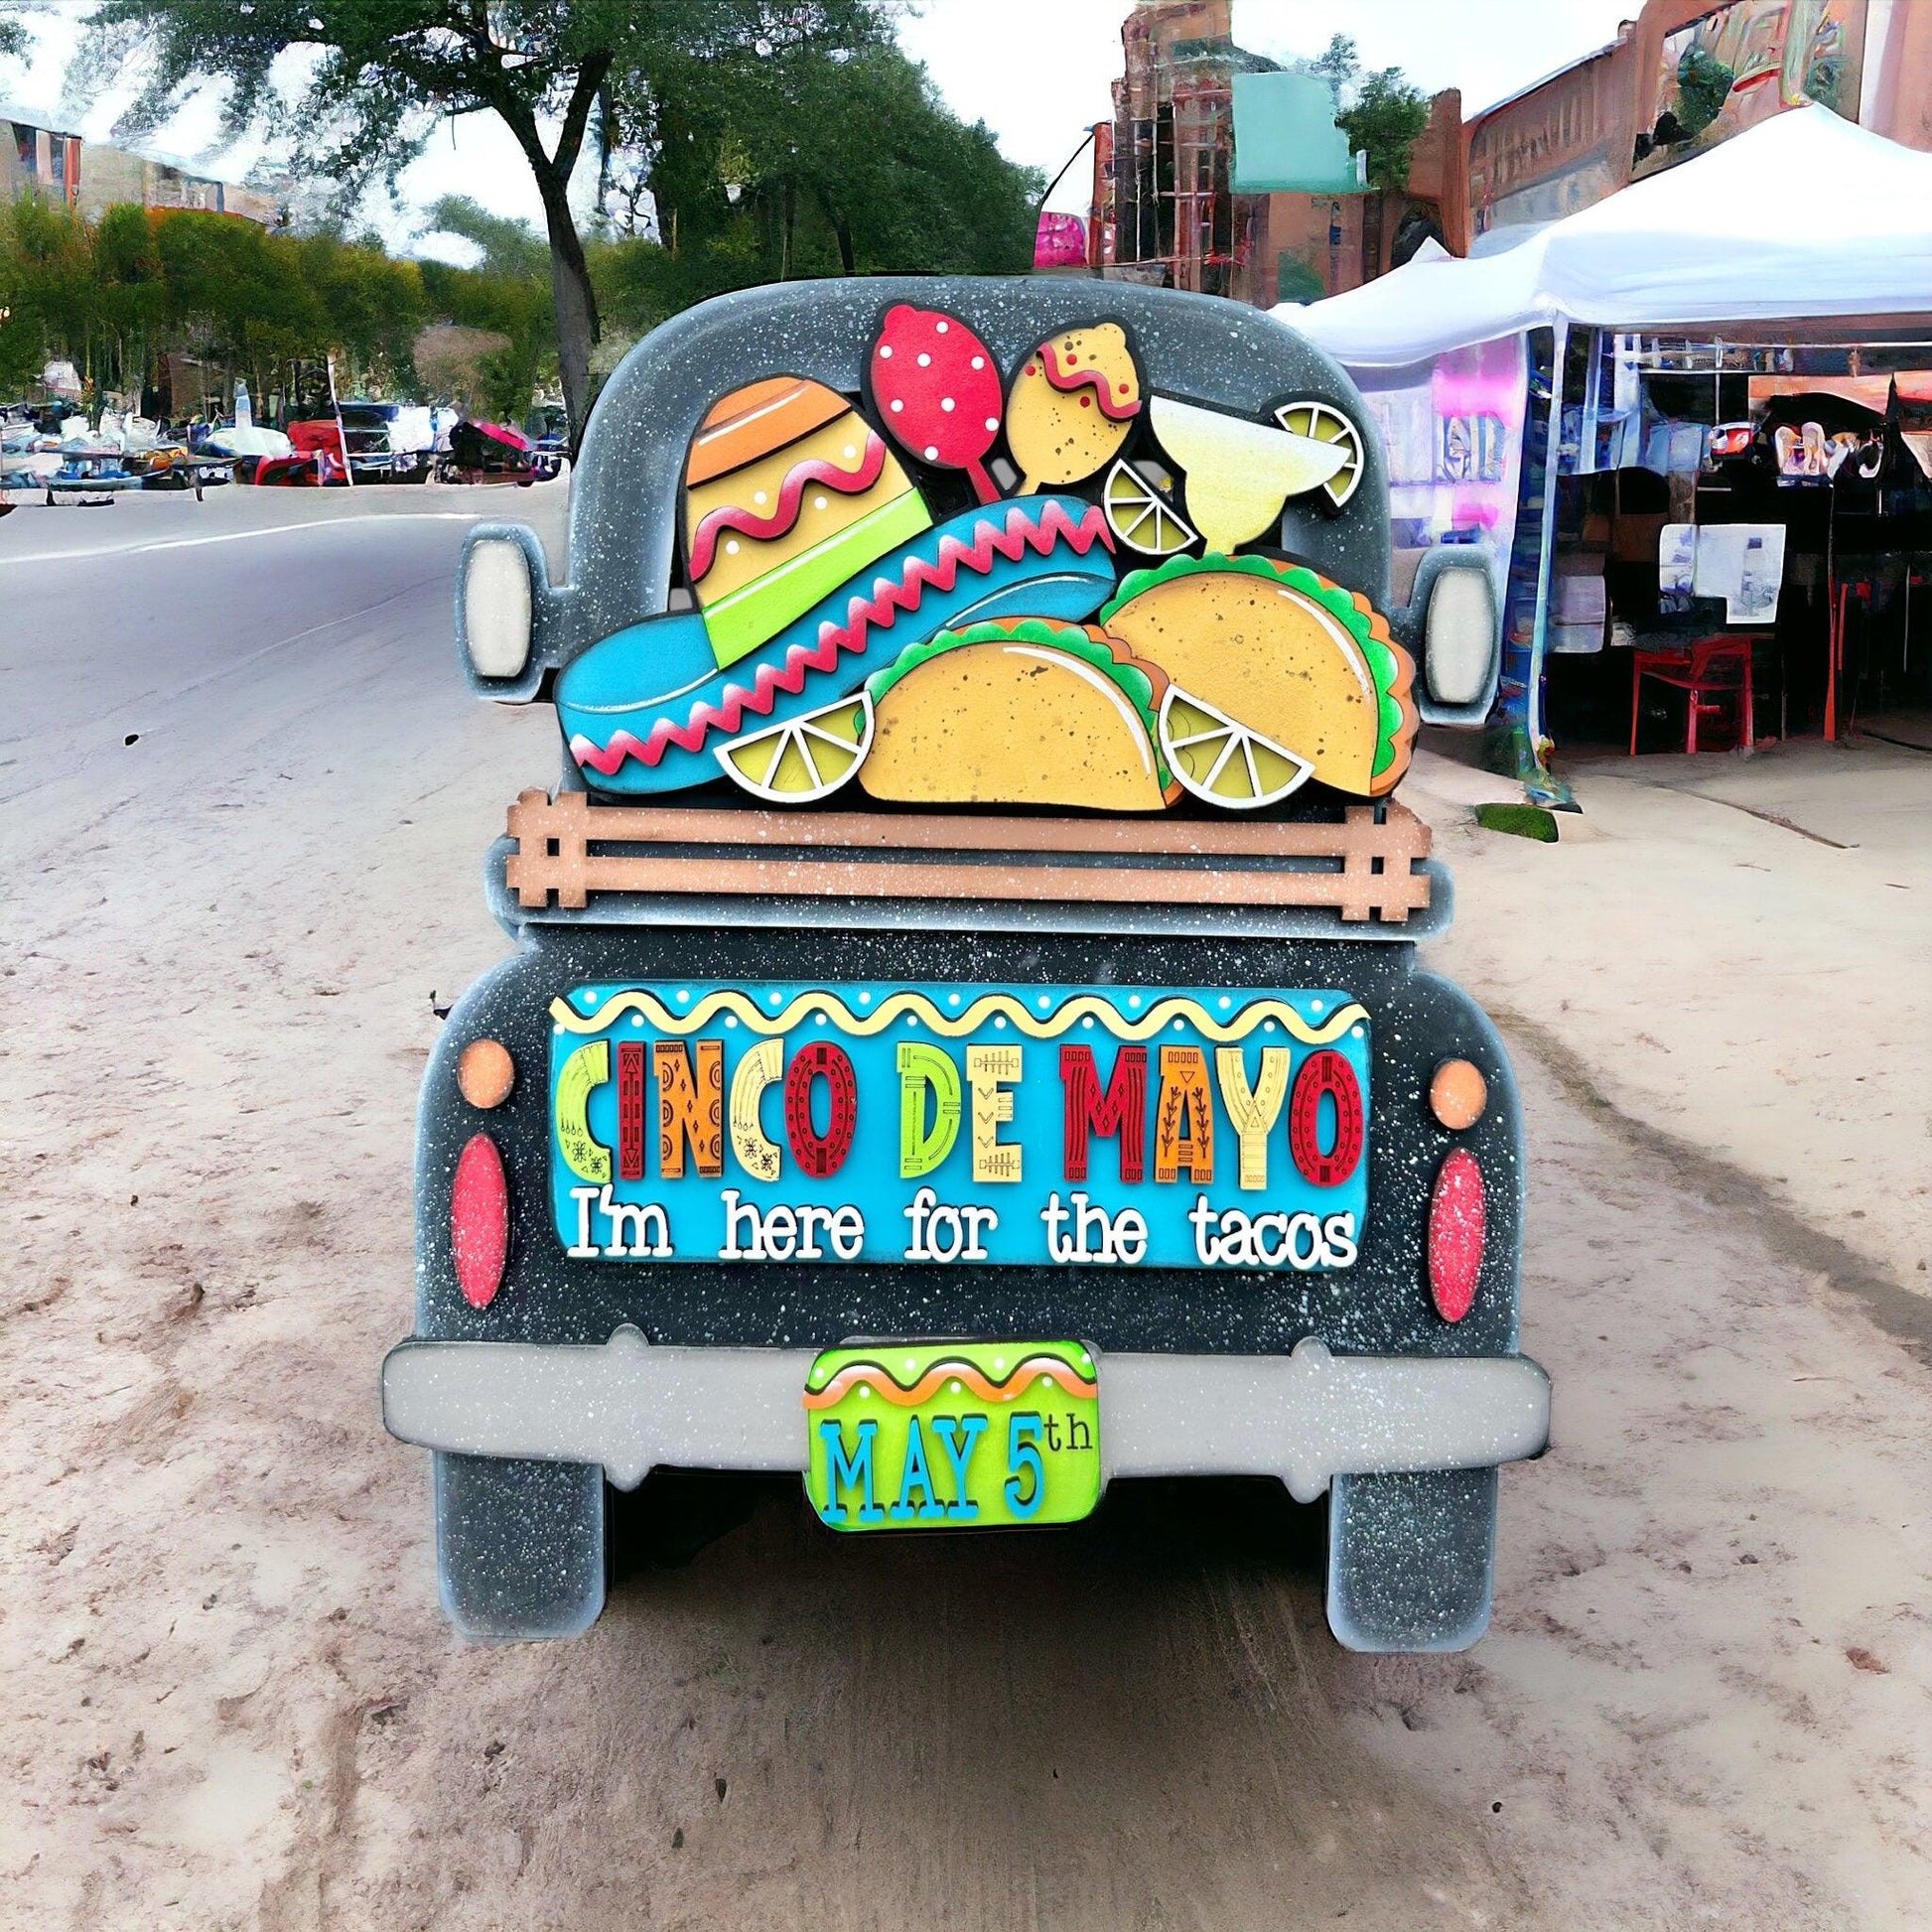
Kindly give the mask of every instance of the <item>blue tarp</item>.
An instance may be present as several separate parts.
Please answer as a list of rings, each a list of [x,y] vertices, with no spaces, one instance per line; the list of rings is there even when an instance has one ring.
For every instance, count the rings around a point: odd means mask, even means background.
[[[1335,123],[1333,94],[1326,78],[1313,72],[1279,71],[1235,74],[1232,81],[1234,145],[1230,187],[1240,193],[1291,192],[1337,194],[1360,192],[1364,186],[1345,134]]]

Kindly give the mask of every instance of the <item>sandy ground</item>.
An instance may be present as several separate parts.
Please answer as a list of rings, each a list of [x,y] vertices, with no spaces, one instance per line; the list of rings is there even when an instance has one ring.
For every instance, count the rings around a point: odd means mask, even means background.
[[[1554,847],[1482,831],[1459,805],[1511,792],[1497,781],[1426,754],[1403,795],[1436,823],[1458,884],[1458,921],[1432,954],[1442,971],[1466,979],[1520,1037],[1533,1029],[1548,1050],[1569,1053],[1610,1104],[1673,1143],[1760,1183],[1816,1266],[1858,1280],[1880,1317],[1932,1353],[1932,756],[1869,739],[1835,747],[1809,740],[1751,756],[1614,758],[1575,772],[1586,813]]]
[[[502,949],[479,895],[480,857],[511,792],[555,769],[548,716],[470,705],[449,667],[448,593],[460,522],[371,522],[116,559],[7,566],[68,536],[49,511],[0,525],[0,673],[23,701],[0,728],[8,890],[0,1171],[17,1231],[0,1294],[10,1423],[0,1451],[1,1922],[29,1927],[1893,1927],[1932,1921],[1932,1651],[1927,1632],[1932,1373],[1896,1335],[1917,1249],[1881,1221],[1923,1200],[1925,1088],[1900,1071],[1925,995],[1916,927],[1867,913],[1861,860],[1677,787],[1660,762],[1583,779],[1599,837],[1543,849],[1463,829],[1452,765],[1417,774],[1459,876],[1462,920],[1436,953],[1501,1014],[1517,1055],[1534,1154],[1524,1341],[1557,1378],[1555,1451],[1504,1473],[1495,1627],[1466,1657],[1371,1661],[1339,1652],[1321,1624],[1318,1521],[1261,1485],[1124,1487],[1091,1525],[1049,1537],[858,1545],[815,1533],[788,1483],[706,1485],[682,1512],[730,1529],[682,1564],[625,1575],[596,1629],[569,1646],[466,1647],[436,1609],[424,1457],[380,1433],[374,1367],[409,1318],[409,1139],[431,1009]],[[1815,829],[1866,851],[1863,764],[1820,776]],[[1764,761],[1713,765],[1697,788],[1757,794]],[[482,510],[555,517],[558,500],[496,495]],[[1846,1086],[1872,1090],[1864,1127],[1825,1105]],[[1858,908],[1828,943],[1804,919],[1825,903]],[[1831,1161],[1864,1162],[1865,1222]]]

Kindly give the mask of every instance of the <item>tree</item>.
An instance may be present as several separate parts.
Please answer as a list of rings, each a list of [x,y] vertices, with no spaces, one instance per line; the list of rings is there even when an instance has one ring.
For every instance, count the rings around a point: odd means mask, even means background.
[[[1407,82],[1401,68],[1391,67],[1369,73],[1356,90],[1354,102],[1337,116],[1337,122],[1347,136],[1353,150],[1366,150],[1368,184],[1374,188],[1398,194],[1406,188],[1413,148],[1428,122],[1431,107],[1427,96]]]
[[[497,415],[521,415],[537,379],[554,379],[547,247],[532,231],[463,204],[438,212],[452,229],[474,221],[502,229],[481,268],[467,270],[391,257],[375,241],[325,229],[295,236],[215,213],[112,205],[90,224],[69,207],[28,195],[0,208],[0,396],[36,377],[48,359],[70,359],[97,390],[138,391],[156,379],[161,355],[181,351],[218,369],[221,394],[242,373],[263,403],[285,386],[291,362],[313,363],[334,352],[343,388],[394,393],[416,386],[415,343],[425,321],[446,318],[493,351],[485,380],[465,385]]]
[[[85,65],[99,70],[144,58],[145,81],[123,125],[130,132],[159,125],[206,78],[225,80],[224,117],[230,134],[262,128],[284,140],[296,165],[334,179],[346,203],[377,179],[393,184],[442,118],[491,111],[510,129],[530,168],[545,213],[560,368],[574,436],[580,436],[589,401],[589,360],[599,330],[596,297],[567,190],[593,125],[606,148],[659,142],[673,107],[659,81],[690,64],[743,53],[763,59],[804,42],[850,50],[883,33],[876,0],[103,0],[92,17]],[[274,84],[273,66],[292,49],[317,56],[299,101],[285,101]]]
[[[119,203],[104,209],[92,230],[93,318],[102,338],[102,387],[139,391],[149,363],[151,345],[165,324],[167,293],[153,222],[144,207]]]
[[[594,255],[601,298],[625,328],[638,333],[698,299],[757,282],[825,275],[891,272],[1023,273],[1031,264],[1038,175],[1006,162],[984,124],[963,125],[937,100],[927,75],[895,46],[880,45],[838,60],[814,48],[797,48],[767,60],[726,60],[694,66],[673,90],[676,114],[664,116],[647,189],[656,211],[655,236],[616,239]],[[626,226],[630,184],[619,221]]]
[[[38,336],[39,356],[71,358],[84,374],[88,365],[88,334],[93,311],[92,268],[88,230],[78,214],[62,204],[44,202],[31,194],[23,194],[10,208],[11,248],[4,287],[11,316],[8,335]]]
[[[1368,183],[1375,188],[1400,194],[1406,187],[1413,147],[1428,123],[1430,100],[1409,82],[1400,67],[1390,67],[1362,75],[1356,43],[1348,36],[1336,33],[1322,54],[1307,63],[1307,69],[1327,80],[1333,97],[1336,123],[1348,138],[1351,151],[1366,151]]]
[[[1736,79],[1731,69],[1708,50],[1694,46],[1683,55],[1677,70],[1678,96],[1677,123],[1683,139],[1693,139],[1710,126],[1726,103]]]
[[[1309,63],[1310,69],[1327,79],[1332,93],[1335,111],[1338,115],[1343,107],[1344,95],[1357,79],[1360,70],[1356,43],[1348,36],[1336,32],[1322,54]]]
[[[479,248],[482,258],[474,270],[426,261],[421,269],[426,294],[439,316],[466,329],[486,332],[503,340],[481,354],[469,389],[489,418],[514,422],[524,418],[543,370],[555,367],[555,336],[543,240],[522,221],[495,215],[467,198],[445,198],[429,212],[428,228],[466,238]]]

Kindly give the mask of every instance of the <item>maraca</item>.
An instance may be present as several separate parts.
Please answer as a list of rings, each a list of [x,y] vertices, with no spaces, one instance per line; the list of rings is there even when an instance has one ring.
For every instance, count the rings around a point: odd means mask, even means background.
[[[911,455],[930,465],[965,471],[982,504],[1001,495],[983,462],[1000,430],[1002,403],[999,373],[989,350],[967,324],[941,312],[897,303],[887,312],[871,357],[870,378],[875,408],[891,435]]]
[[[1007,444],[1023,474],[1022,493],[1076,483],[1097,472],[1119,452],[1142,405],[1139,373],[1122,328],[1109,323],[1065,332],[1038,345],[1015,375],[1008,397]]]

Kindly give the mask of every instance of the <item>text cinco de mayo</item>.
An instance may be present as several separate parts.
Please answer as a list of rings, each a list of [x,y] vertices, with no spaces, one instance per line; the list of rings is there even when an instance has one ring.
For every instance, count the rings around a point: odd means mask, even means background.
[[[634,987],[606,997],[580,990],[591,1015],[562,1002],[552,1078],[553,1197],[557,1235],[573,1259],[1184,1265],[1308,1271],[1352,1267],[1366,1211],[1367,1015],[1344,995],[1253,995],[1217,1019],[1191,994],[1068,989],[1036,995],[1037,1012],[1010,993],[980,993],[943,1042],[929,1033],[945,1021],[922,990],[791,993],[776,1027],[816,1026],[807,1038],[774,1034],[744,1045],[691,1025],[700,1012],[731,1030],[766,1022],[766,1010],[738,989],[661,994]],[[1096,1021],[1142,1035],[1115,1043],[1057,1036]],[[854,1017],[868,1006],[865,1035],[825,1035],[827,1013]]]

